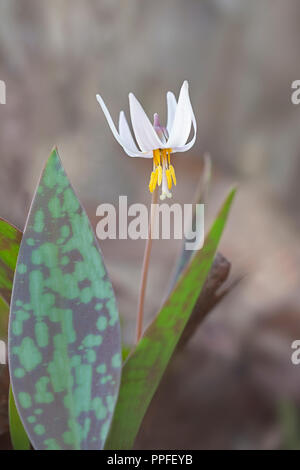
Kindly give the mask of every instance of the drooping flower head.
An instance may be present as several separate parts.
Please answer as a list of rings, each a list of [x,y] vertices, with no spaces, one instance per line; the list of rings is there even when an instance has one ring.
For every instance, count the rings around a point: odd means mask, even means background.
[[[104,113],[113,134],[118,142],[129,156],[134,157],[153,158],[153,170],[151,174],[149,186],[150,193],[154,191],[157,185],[162,187],[162,193],[160,197],[162,200],[168,197],[172,197],[171,190],[173,183],[176,187],[176,179],[174,167],[171,163],[171,154],[178,152],[183,152],[188,150],[194,145],[196,138],[197,127],[195,118],[189,97],[188,82],[184,81],[179,94],[178,103],[172,91],[167,93],[167,101],[168,115],[166,128],[161,125],[158,114],[154,114],[154,121],[152,125],[141,105],[134,95],[130,92],[129,99],[131,120],[135,138],[134,140],[124,113],[123,111],[120,112],[119,121],[119,131],[117,131],[110,114],[101,96],[97,94],[97,99]],[[194,134],[191,140],[187,143],[191,131],[192,125]]]

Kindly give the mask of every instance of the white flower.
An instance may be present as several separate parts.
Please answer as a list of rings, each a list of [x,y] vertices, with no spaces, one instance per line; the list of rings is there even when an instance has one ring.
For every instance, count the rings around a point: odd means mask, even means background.
[[[173,182],[176,186],[176,180],[174,168],[171,164],[171,153],[182,152],[189,150],[194,145],[196,138],[197,127],[195,118],[189,97],[188,84],[186,80],[182,85],[177,103],[175,96],[172,92],[167,92],[167,105],[168,111],[167,126],[163,128],[160,124],[158,114],[154,114],[154,123],[152,125],[141,105],[134,95],[130,92],[129,99],[131,120],[135,138],[134,140],[124,113],[122,110],[119,116],[119,132],[116,128],[109,112],[101,96],[97,94],[97,99],[104,113],[113,134],[118,142],[129,156],[134,157],[153,158],[153,169],[150,180],[149,186],[150,192],[153,192],[157,185],[162,185],[162,190],[161,199],[172,196],[170,192]],[[191,140],[187,143],[191,131],[192,125],[194,134]]]

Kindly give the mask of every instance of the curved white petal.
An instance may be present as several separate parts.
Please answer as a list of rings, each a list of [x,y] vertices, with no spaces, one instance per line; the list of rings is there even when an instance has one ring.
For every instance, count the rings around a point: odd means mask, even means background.
[[[149,158],[153,158],[153,154],[151,150],[151,152],[141,152],[139,151],[135,153],[130,151],[124,147],[123,148],[123,149],[128,156],[132,157]]]
[[[151,151],[158,148],[162,148],[162,143],[155,131],[150,121],[138,100],[136,98],[131,92],[129,95],[130,112],[133,130],[134,130],[136,140],[141,150],[146,152]]]
[[[124,112],[122,111],[121,110],[119,117],[119,132],[121,139],[125,142],[126,148],[124,148],[125,151],[129,156],[134,157],[149,158],[153,158],[153,153],[152,151],[148,152],[141,152],[138,148],[134,140],[130,129]],[[126,149],[127,149],[132,153],[128,153]]]
[[[125,142],[122,140],[117,130],[109,112],[101,96],[100,95],[96,95],[97,100],[101,107],[104,114],[106,118],[110,128],[115,138],[121,146],[125,146]]]
[[[185,145],[190,133],[192,121],[195,129],[195,120],[193,120],[193,113],[189,97],[188,87],[188,83],[189,82],[185,81],[181,88],[172,128],[170,132],[168,141],[167,142],[167,146],[171,148],[177,148],[182,147]]]
[[[152,151],[150,152],[141,152],[136,145],[135,141],[134,140],[130,129],[124,112],[122,111],[121,110],[119,117],[119,132],[121,139],[125,142],[126,148],[123,149],[127,152],[127,148],[131,153],[127,155],[134,157],[151,158],[153,157],[153,155]]]
[[[138,149],[134,140],[124,113],[125,112],[121,111],[119,117],[119,134],[127,149],[133,152],[138,154],[142,152]]]
[[[194,132],[194,134],[191,140],[186,144],[182,146],[176,147],[172,147],[172,151],[175,153],[176,152],[184,152],[190,149],[194,144],[196,139],[197,131],[197,125],[195,117],[191,103],[190,102],[190,107],[192,123]]]
[[[100,95],[96,95],[97,100],[100,105],[109,125],[110,128],[114,136],[117,141],[123,148],[128,155],[133,157],[141,155],[139,155],[132,151],[132,149],[128,148],[124,139],[119,134],[112,119],[110,114],[101,96]]]
[[[173,93],[169,91],[167,94],[167,127],[166,127],[169,134],[170,134],[173,124],[176,111],[177,103],[174,93]]]

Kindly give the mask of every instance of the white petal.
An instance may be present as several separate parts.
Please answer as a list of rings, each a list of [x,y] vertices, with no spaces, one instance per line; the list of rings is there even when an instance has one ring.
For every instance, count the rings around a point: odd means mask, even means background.
[[[134,95],[130,92],[129,97],[130,109],[132,125],[135,134],[136,140],[142,151],[151,151],[155,149],[162,148],[162,143],[155,131],[149,119],[143,109],[141,105]]]
[[[153,158],[153,152],[142,152],[138,149],[134,140],[131,133],[124,111],[120,111],[119,124],[119,131],[121,139],[125,142],[126,148],[124,147],[125,152],[131,157],[152,158]],[[126,149],[127,148],[131,153],[128,153]]]
[[[127,153],[126,154],[131,157],[149,158],[153,158],[153,153],[151,152],[142,152],[138,151],[135,153],[136,152],[132,152],[128,149],[124,147],[123,146],[123,150]]]
[[[190,133],[192,121],[192,116],[193,114],[189,97],[188,88],[188,83],[186,80],[182,85],[176,109],[173,125],[169,135],[169,138],[167,144],[168,147],[173,148],[183,147],[185,145]]]
[[[110,128],[114,136],[117,141],[123,148],[128,155],[131,156],[135,157],[136,156],[140,156],[127,147],[124,138],[121,137],[118,132],[113,121],[109,112],[101,96],[97,95],[96,97],[98,102],[99,103],[106,118]]]
[[[122,110],[119,116],[119,134],[126,147],[133,152],[140,153],[139,149],[137,147],[132,136],[128,123],[126,119],[125,114]]]
[[[167,113],[168,111],[167,120],[167,130],[169,134],[172,128],[176,111],[177,103],[175,96],[172,92],[169,91],[167,94]]]
[[[133,156],[145,158],[153,158],[153,153],[151,152],[141,152],[136,145],[135,141],[134,140],[130,129],[124,112],[122,111],[120,112],[119,121],[119,132],[121,139],[125,142],[126,148],[131,152],[133,153],[129,155]],[[125,147],[124,150],[126,151]]]
[[[191,116],[193,126],[194,134],[191,140],[186,144],[182,146],[176,147],[172,147],[173,152],[184,152],[190,149],[194,144],[196,139],[197,131],[197,125],[195,117],[191,103],[190,102]]]
[[[121,146],[124,146],[125,143],[124,142],[120,137],[119,133],[118,133],[114,123],[108,110],[101,96],[99,95],[96,96],[98,103],[99,103],[106,118],[110,128],[115,138]]]

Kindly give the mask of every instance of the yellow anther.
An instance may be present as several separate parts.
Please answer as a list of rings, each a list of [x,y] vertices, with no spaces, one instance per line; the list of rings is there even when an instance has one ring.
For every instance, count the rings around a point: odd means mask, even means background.
[[[158,169],[157,167],[155,171],[152,171],[149,184],[149,189],[151,193],[155,190],[157,184],[158,178]]]
[[[172,148],[166,149],[157,149],[153,150],[153,170],[151,174],[149,185],[149,189],[151,193],[155,190],[156,186],[161,186],[164,172],[166,176],[168,189],[170,190],[172,188],[172,184],[176,185],[176,179],[174,167],[170,163]]]
[[[153,157],[155,166],[161,165],[160,164],[160,151],[159,149],[155,149],[154,151],[153,149]]]
[[[153,190],[155,189],[157,184],[158,178],[158,168],[156,168],[156,169],[153,176]]]
[[[175,186],[176,186],[176,178],[175,171],[173,165],[169,165],[169,168],[172,179]]]
[[[158,185],[160,186],[162,182],[162,168],[160,165],[157,167],[158,175]]]
[[[161,152],[159,149],[157,157],[157,164],[160,165],[161,163]]]
[[[168,163],[170,167],[170,161],[171,149],[167,149]]]
[[[149,187],[149,191],[152,193],[154,189],[153,186],[154,171],[153,173],[152,171],[150,178]]]
[[[166,172],[166,174],[168,187],[169,191],[172,187],[172,180],[171,173],[169,169],[167,169]]]

